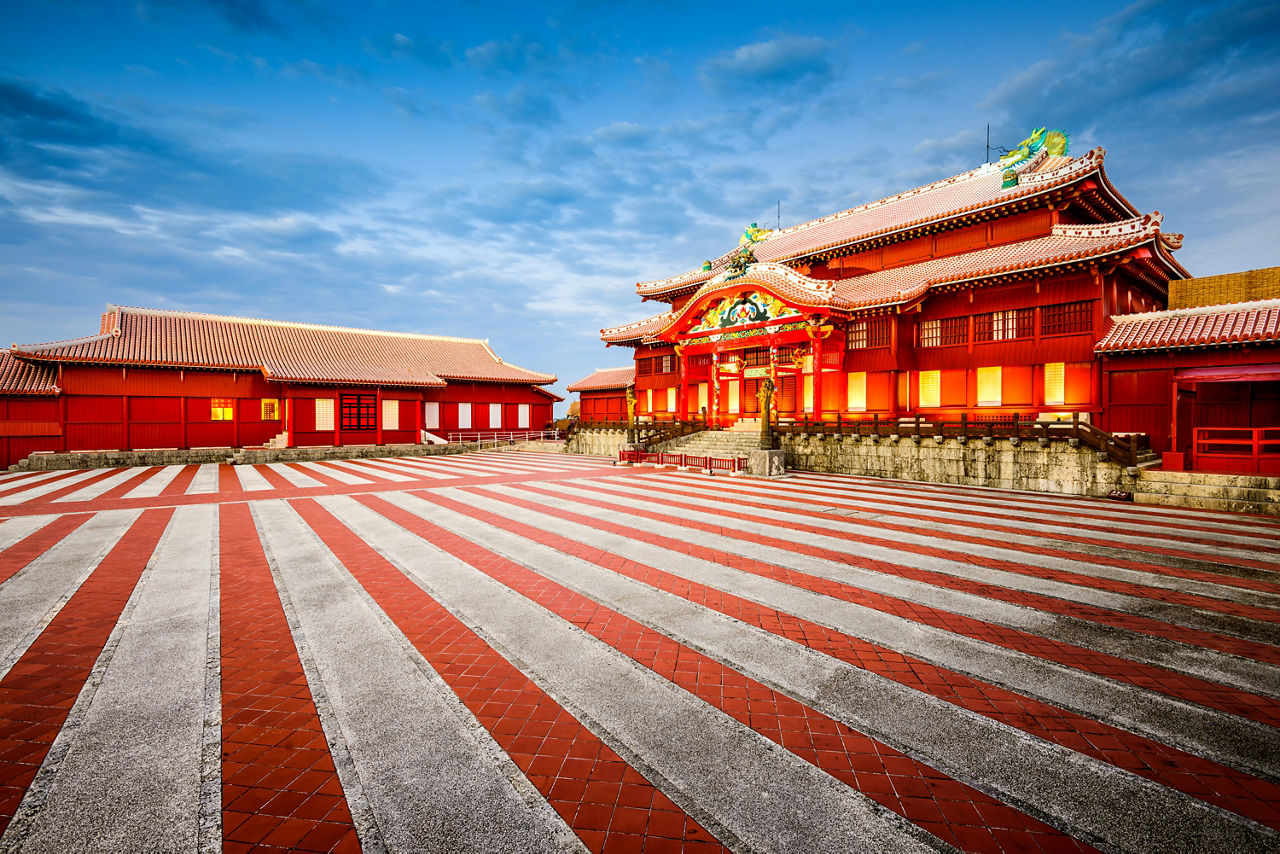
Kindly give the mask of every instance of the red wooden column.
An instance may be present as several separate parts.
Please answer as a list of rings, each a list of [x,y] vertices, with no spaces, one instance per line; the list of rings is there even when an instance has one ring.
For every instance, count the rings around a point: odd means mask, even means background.
[[[383,395],[381,387],[378,387],[376,394],[376,402],[375,421],[376,427],[375,444],[379,445],[383,445]]]
[[[341,447],[341,425],[342,409],[341,411],[342,396],[336,389],[334,393],[334,398],[333,447]]]
[[[289,449],[295,447],[294,424],[295,424],[293,399],[291,396],[291,390],[287,386],[282,389],[282,392],[285,396],[284,400],[285,408],[285,427],[287,435],[287,441],[286,445]]]

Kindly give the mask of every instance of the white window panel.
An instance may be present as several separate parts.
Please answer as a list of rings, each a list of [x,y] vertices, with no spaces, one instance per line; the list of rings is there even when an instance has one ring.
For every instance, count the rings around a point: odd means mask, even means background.
[[[667,389],[667,408],[668,412],[675,412],[677,407],[677,390],[674,386]]]
[[[502,404],[494,403],[489,405],[489,428],[502,428]]]
[[[315,399],[315,431],[330,431],[334,430],[334,399]]]
[[[385,430],[396,430],[400,429],[399,419],[400,411],[400,401],[396,400],[384,400],[382,403],[382,428]]]
[[[432,401],[424,403],[424,428],[428,430],[439,429],[440,425],[440,403]]]
[[[530,425],[530,404],[518,404],[518,429],[528,429]]]
[[[731,415],[740,413],[740,383],[737,381],[733,381],[728,384],[728,411]]]
[[[458,427],[461,429],[470,429],[472,425],[472,403],[458,403]]]

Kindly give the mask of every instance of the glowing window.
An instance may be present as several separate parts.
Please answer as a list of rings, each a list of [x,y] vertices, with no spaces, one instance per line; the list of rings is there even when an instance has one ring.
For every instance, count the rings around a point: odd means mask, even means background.
[[[867,407],[866,394],[866,372],[855,372],[848,375],[848,381],[847,406],[849,411],[866,411]]]
[[[935,408],[940,406],[940,371],[923,371],[919,373],[918,384],[919,408]]]
[[[1044,391],[1045,403],[1051,405],[1061,405],[1065,403],[1065,363],[1047,363],[1044,367]]]
[[[280,419],[278,399],[261,399],[261,421],[271,421]]]
[[[667,410],[670,412],[674,412],[677,407],[677,390],[674,386],[667,389]]]
[[[397,400],[384,400],[382,403],[382,413],[383,429],[390,430],[399,430],[399,416],[400,402]]]
[[[332,431],[334,428],[334,399],[315,399],[315,431]]]
[[[216,421],[227,421],[234,420],[234,399],[215,398],[211,400],[211,420]]]
[[[977,402],[979,406],[1001,406],[1002,372],[1001,366],[978,368],[976,372],[977,382]]]
[[[812,374],[808,374],[803,377],[803,393],[802,404],[805,412],[814,412],[814,383]]]

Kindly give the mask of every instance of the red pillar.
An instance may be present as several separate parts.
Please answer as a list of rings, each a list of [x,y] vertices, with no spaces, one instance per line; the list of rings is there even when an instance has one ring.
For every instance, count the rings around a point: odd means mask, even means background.
[[[379,445],[383,445],[383,399],[381,386],[376,390],[376,404],[375,419],[376,429],[375,444]]]

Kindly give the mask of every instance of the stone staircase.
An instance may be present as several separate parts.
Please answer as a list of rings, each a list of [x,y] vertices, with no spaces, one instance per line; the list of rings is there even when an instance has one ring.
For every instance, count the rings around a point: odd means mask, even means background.
[[[1134,488],[1134,502],[1138,503],[1280,516],[1280,477],[1220,474],[1143,469]]]
[[[759,449],[758,425],[750,431],[739,430],[703,431],[679,438],[663,444],[657,449],[665,452],[724,458],[746,457],[749,451]]]

